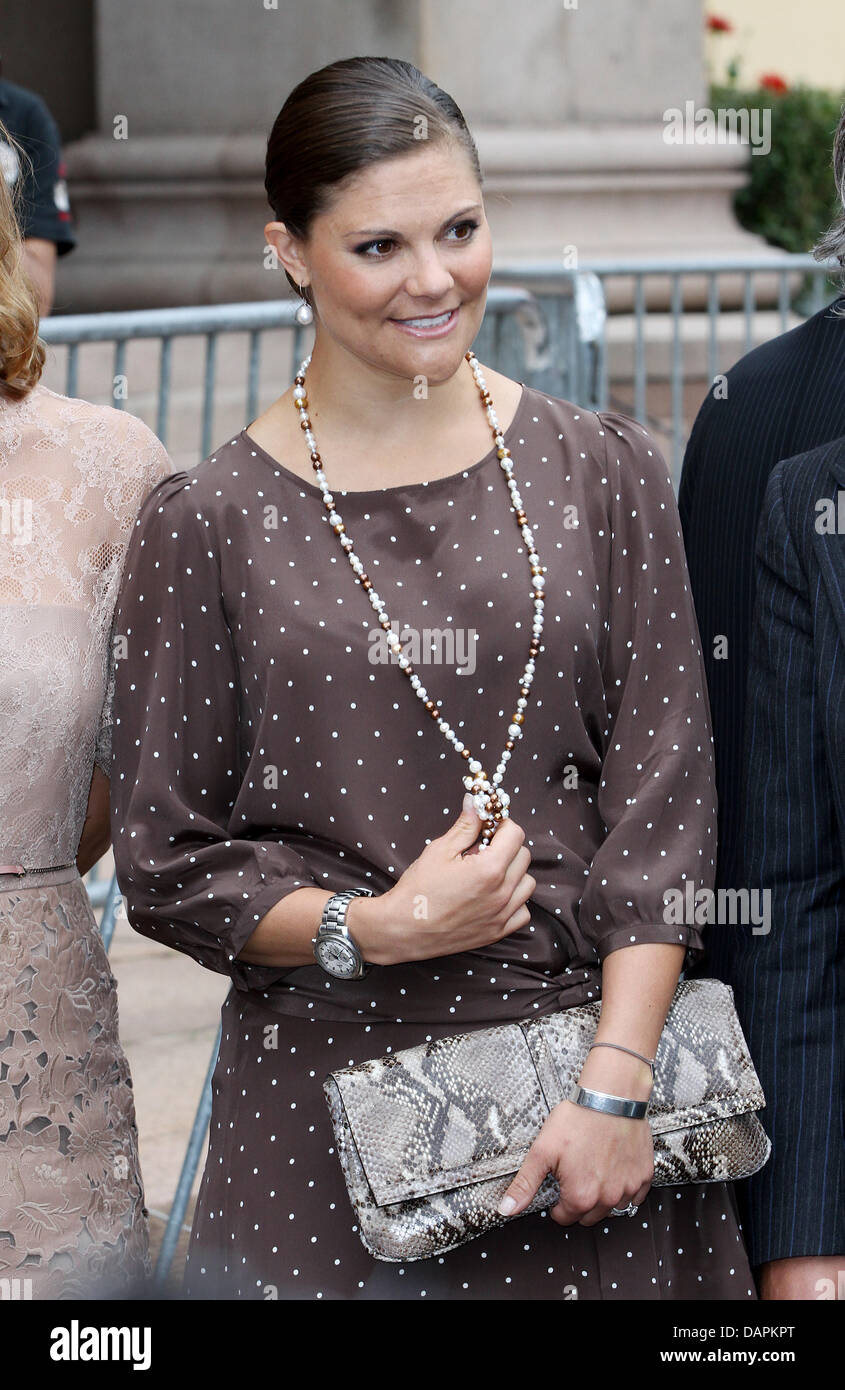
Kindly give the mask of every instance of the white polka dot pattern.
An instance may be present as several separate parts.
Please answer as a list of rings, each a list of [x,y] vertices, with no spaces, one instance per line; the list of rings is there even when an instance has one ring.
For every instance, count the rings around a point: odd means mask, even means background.
[[[485,951],[372,970],[361,982],[331,982],[317,965],[288,970],[248,965],[235,959],[261,917],[282,896],[302,886],[389,888],[428,841],[449,827],[461,807],[463,766],[392,666],[367,659],[375,617],[339,552],[317,489],[276,463],[243,431],[192,473],[175,472],[149,494],[130,543],[114,629],[127,638],[127,659],[116,663],[113,796],[116,865],[133,927],[231,975],[239,990],[264,990],[278,1012],[326,1018],[494,1020],[562,1007],[598,996],[600,962],[608,952],[637,942],[681,942],[693,958],[701,953],[700,929],[664,921],[664,891],[713,886],[715,801],[708,703],[674,496],[664,461],[643,427],[621,415],[588,413],[527,387],[507,435],[547,569],[545,630],[526,725],[508,772],[512,817],[525,829],[536,884],[530,925]],[[495,452],[462,473],[424,484],[337,495],[389,611],[415,629],[477,631],[475,671],[434,664],[429,680],[452,725],[480,752],[496,750],[505,706],[520,672],[532,613],[523,553]]]
[[[536,884],[529,926],[483,950],[372,970],[361,982],[332,982],[316,964],[289,970],[248,965],[236,959],[259,919],[282,897],[302,886],[386,890],[460,812],[463,767],[395,668],[370,658],[375,616],[339,551],[316,486],[302,480],[241,431],[194,471],[174,473],[146,498],[129,545],[114,625],[128,647],[115,672],[112,792],[115,862],[133,927],[232,977],[215,1080],[208,1158],[195,1218],[186,1288],[191,1295],[248,1298],[591,1298],[754,1297],[731,1189],[722,1184],[650,1193],[635,1220],[562,1230],[540,1212],[420,1265],[385,1266],[363,1250],[344,1185],[321,1085],[328,1071],[438,1037],[502,1021],[535,1017],[600,996],[600,963],[608,952],[641,941],[681,942],[692,960],[702,953],[700,929],[665,923],[663,891],[713,886],[715,799],[707,697],[675,501],[665,463],[645,429],[622,415],[589,413],[526,386],[506,436],[546,570],[544,634],[523,735],[507,768],[511,816],[525,829]],[[497,755],[503,718],[523,666],[532,613],[525,556],[494,450],[467,470],[423,484],[337,494],[343,515],[391,616],[418,633],[476,634],[473,663],[418,662],[450,723],[478,754]]]

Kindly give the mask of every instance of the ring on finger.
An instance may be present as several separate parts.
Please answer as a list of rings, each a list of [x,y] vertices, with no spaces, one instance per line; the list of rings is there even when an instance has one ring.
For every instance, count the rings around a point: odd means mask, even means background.
[[[626,1208],[611,1207],[610,1214],[618,1216],[626,1215],[631,1217],[635,1215],[639,1208],[635,1203],[629,1202]]]

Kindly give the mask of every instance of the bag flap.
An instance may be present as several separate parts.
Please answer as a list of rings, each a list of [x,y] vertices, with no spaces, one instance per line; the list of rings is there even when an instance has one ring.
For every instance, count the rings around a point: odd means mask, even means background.
[[[518,1024],[505,1024],[424,1044],[358,1066],[333,1072],[354,1142],[375,1201],[380,1206],[449,1190],[516,1172],[550,1111],[524,1035]]]
[[[733,1004],[733,992],[727,984],[715,979],[693,979],[680,982],[669,1011],[656,1053],[655,1080],[648,1115],[653,1134],[660,1134],[762,1109],[766,1102]],[[600,1002],[541,1017],[525,1025],[529,1040],[534,1032],[542,1036],[546,1051],[557,1072],[559,1091],[552,1104],[568,1095],[581,1070],[598,1021]]]

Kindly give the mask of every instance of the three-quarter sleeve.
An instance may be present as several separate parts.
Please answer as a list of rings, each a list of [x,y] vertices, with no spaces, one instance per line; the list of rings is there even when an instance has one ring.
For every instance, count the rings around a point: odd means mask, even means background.
[[[112,794],[115,864],[130,923],[135,930],[194,957],[208,968],[229,975],[238,989],[264,989],[290,969],[253,965],[235,960],[260,920],[277,901],[298,888],[317,885],[305,862],[271,830],[243,839],[232,815],[246,772],[241,760],[240,689],[236,657],[226,616],[214,527],[196,504],[191,476],[182,470],[165,479],[144,502],[128,548],[115,619],[116,637],[125,639],[125,655],[115,663]]]
[[[606,715],[597,806],[606,833],[590,864],[579,909],[580,927],[601,960],[613,950],[641,943],[684,944],[686,966],[703,956],[702,919],[707,897],[695,900],[700,889],[713,891],[716,851],[716,799],[710,710],[698,628],[691,595],[677,507],[668,468],[656,444],[642,426],[622,415],[602,412],[599,417],[606,453],[603,486],[608,489],[609,541],[608,593],[601,656]]]

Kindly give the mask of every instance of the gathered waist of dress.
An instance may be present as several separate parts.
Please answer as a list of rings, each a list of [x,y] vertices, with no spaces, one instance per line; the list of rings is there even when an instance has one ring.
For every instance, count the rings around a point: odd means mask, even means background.
[[[41,887],[68,882],[81,877],[75,861],[71,861],[67,863],[42,866],[29,866],[0,855],[0,892]]]
[[[458,991],[444,998],[433,979],[412,993],[407,988],[395,989],[385,981],[371,982],[371,998],[351,997],[340,988],[324,994],[319,992],[319,985],[310,991],[302,987],[277,986],[264,990],[242,990],[233,985],[230,997],[234,996],[240,1009],[247,1010],[254,1004],[265,1012],[329,1022],[359,1022],[363,1027],[375,1023],[448,1025],[455,1034],[474,1028],[528,1020],[581,1004],[598,1001],[601,997],[601,970],[577,969],[543,981],[523,979],[518,986],[499,991],[462,984]],[[382,967],[386,971],[397,967]]]
[[[464,1023],[491,1024],[526,1019],[601,997],[601,969],[598,960],[578,959],[567,936],[543,909],[531,902],[531,924],[490,945],[467,952],[384,966],[372,966],[363,978],[345,981],[330,978],[319,965],[301,966],[285,972],[276,982],[255,991],[264,1007],[279,1013],[332,1021],[352,1020],[421,1023],[454,1023],[458,1033]],[[248,984],[240,999],[251,991]]]

